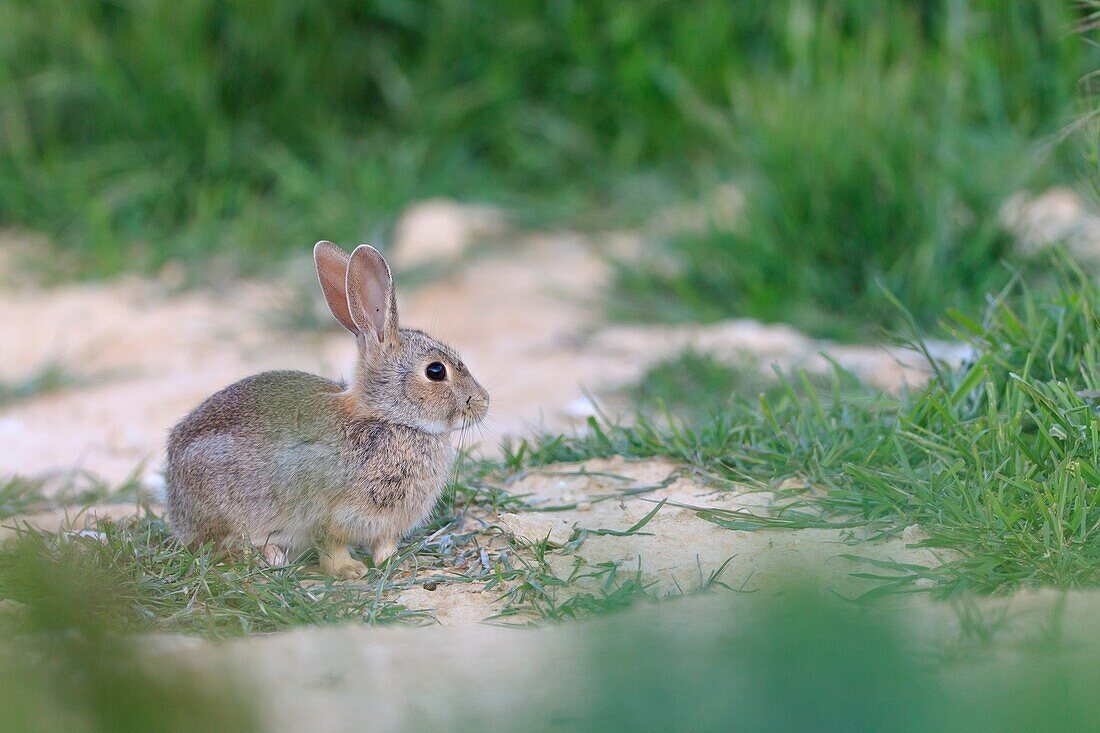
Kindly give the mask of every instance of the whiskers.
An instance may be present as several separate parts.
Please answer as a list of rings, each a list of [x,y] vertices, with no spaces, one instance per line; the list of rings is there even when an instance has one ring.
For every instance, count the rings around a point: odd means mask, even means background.
[[[463,412],[461,423],[459,430],[459,443],[458,452],[452,468],[452,474],[450,482],[449,502],[451,506],[452,511],[454,511],[457,498],[457,482],[465,463],[467,446],[467,429],[470,424],[469,417]]]

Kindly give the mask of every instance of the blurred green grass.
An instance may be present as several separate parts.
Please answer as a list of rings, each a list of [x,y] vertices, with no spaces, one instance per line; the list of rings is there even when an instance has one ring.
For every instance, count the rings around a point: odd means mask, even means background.
[[[1095,696],[1088,693],[1100,670],[1089,653],[1075,654],[1055,643],[1030,646],[1005,634],[992,634],[1002,655],[994,660],[974,640],[960,641],[960,660],[937,660],[929,644],[922,644],[912,619],[901,611],[843,604],[812,590],[790,583],[782,595],[710,603],[699,617],[666,606],[664,619],[634,616],[613,625],[605,621],[585,627],[583,684],[587,694],[526,708],[520,728],[533,731],[567,730],[694,731],[1074,731],[1086,728],[1096,712]],[[493,729],[492,721],[472,710],[463,729]],[[1084,626],[1074,622],[1072,634],[1087,636]],[[996,624],[990,613],[977,622]]]
[[[788,395],[790,387],[784,374],[752,362],[747,356],[732,362],[709,353],[690,349],[658,362],[648,368],[639,381],[623,390],[630,406],[645,418],[666,418],[694,425],[704,424],[731,410],[740,410],[762,399],[782,399]],[[827,390],[832,386],[829,376],[812,374],[807,377],[815,389]],[[853,378],[847,386],[861,392],[865,387]]]
[[[13,0],[0,8],[0,190],[0,219],[46,230],[60,239],[85,273],[105,274],[179,258],[195,260],[214,252],[251,266],[323,236],[350,241],[378,234],[408,200],[436,194],[490,199],[516,206],[523,216],[601,209],[618,189],[664,193],[667,184],[644,183],[652,169],[673,180],[706,156],[707,145],[668,88],[669,79],[686,79],[709,99],[721,98],[732,68],[742,65],[735,50],[752,41],[760,9],[708,0],[680,10],[664,2],[519,3],[448,0],[325,3],[188,0],[183,3]]]
[[[1088,11],[1061,2],[790,0],[782,2],[480,2],[453,0],[307,2],[96,0],[10,0],[0,7],[0,222],[49,232],[61,246],[56,271],[101,276],[181,260],[199,271],[226,264],[247,272],[322,236],[341,241],[384,240],[395,215],[410,200],[436,195],[496,201],[526,224],[613,226],[641,223],[657,208],[695,197],[717,183],[734,177],[749,193],[743,231],[686,235],[669,241],[677,266],[671,273],[634,261],[622,269],[612,311],[620,316],[669,320],[718,318],[731,313],[791,321],[820,334],[852,336],[893,318],[873,282],[881,280],[926,321],[945,304],[967,305],[1005,276],[997,264],[1008,248],[993,214],[1003,197],[1017,187],[1067,180],[1073,153],[1035,158],[1035,142],[1058,130],[1074,113],[1075,86],[1096,55],[1069,31]]]
[[[620,298],[613,306],[613,315],[631,320],[713,320],[736,315],[791,323],[815,335],[846,339],[866,338],[901,324],[900,313],[883,290],[896,294],[924,327],[933,325],[945,306],[977,309],[986,293],[1000,288],[1011,276],[1003,262],[1020,262],[997,214],[1012,192],[1080,182],[1084,159],[1081,137],[1060,135],[1079,112],[1078,82],[1096,63],[1095,52],[1070,31],[1082,9],[1067,3],[1001,3],[976,1],[949,3],[782,3],[772,11],[787,18],[786,43],[776,63],[731,80],[730,105],[714,114],[726,158],[735,161],[747,201],[739,221],[669,238],[670,261],[653,257],[650,264],[622,263],[618,278]]]
[[[791,582],[779,594],[712,597],[706,605],[678,603],[576,625],[552,638],[571,645],[577,658],[555,677],[504,680],[491,664],[465,696],[437,695],[424,706],[396,705],[406,715],[386,729],[403,730],[872,731],[1082,731],[1097,714],[1096,683],[1100,678],[1090,634],[1094,627],[1080,612],[1066,613],[1065,604],[1051,603],[1008,626],[995,610],[957,608],[958,624],[945,607],[934,630],[913,620],[910,611],[877,604],[852,604]],[[282,729],[269,707],[286,689],[268,684],[263,670],[226,663],[226,650],[176,645],[172,639],[116,632],[106,618],[125,611],[126,583],[87,563],[78,552],[70,569],[26,557],[18,570],[44,598],[25,607],[11,627],[0,629],[0,727],[15,731],[182,731]],[[314,682],[299,692],[307,702],[324,699],[355,710],[378,696],[357,697],[352,685],[320,687]],[[350,665],[359,655],[330,660],[329,679],[359,678]],[[513,638],[516,654],[540,649],[537,637]],[[501,714],[501,694],[525,701]],[[396,666],[396,681],[411,677],[417,670]],[[445,663],[454,669],[466,651]],[[1085,641],[1070,647],[1064,637]]]
[[[1,598],[12,584],[25,588],[27,603],[18,605],[19,612],[0,615],[0,729],[7,731],[229,731],[259,730],[257,709],[247,694],[249,684],[210,667],[203,669],[181,656],[154,649],[150,640],[115,633],[114,619],[134,614],[128,602],[134,593],[127,580],[94,561],[94,556],[73,548],[61,559],[23,552],[16,560],[7,554],[0,572]]]

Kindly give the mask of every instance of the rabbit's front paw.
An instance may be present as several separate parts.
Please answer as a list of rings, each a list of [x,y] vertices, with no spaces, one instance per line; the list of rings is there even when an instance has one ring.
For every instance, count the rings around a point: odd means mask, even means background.
[[[325,552],[320,552],[320,564],[323,572],[338,580],[355,580],[364,577],[368,571],[367,565],[353,558],[346,547]]]
[[[333,568],[328,571],[336,580],[357,580],[365,576],[368,572],[368,568],[363,562],[350,558],[347,561]]]

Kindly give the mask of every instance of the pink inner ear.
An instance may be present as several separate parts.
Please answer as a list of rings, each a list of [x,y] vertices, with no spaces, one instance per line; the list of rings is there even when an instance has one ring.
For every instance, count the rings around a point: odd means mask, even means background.
[[[347,294],[351,317],[362,332],[372,332],[379,341],[383,341],[390,305],[390,297],[392,282],[389,269],[381,255],[371,247],[362,245],[353,252],[347,271]]]

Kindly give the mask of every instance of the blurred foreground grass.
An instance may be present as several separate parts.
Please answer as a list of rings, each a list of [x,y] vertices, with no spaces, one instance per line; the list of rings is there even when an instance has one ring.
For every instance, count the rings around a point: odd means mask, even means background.
[[[794,584],[780,596],[734,606],[715,601],[709,608],[714,617],[685,628],[670,613],[660,625],[627,622],[613,627],[605,625],[602,637],[592,633],[586,671],[587,699],[573,714],[586,730],[811,731],[1075,731],[1086,725],[1100,707],[1087,690],[1100,679],[1100,664],[1066,653],[1056,645],[1023,647],[999,665],[975,665],[982,655],[972,646],[955,662],[935,658],[934,645],[921,644],[902,613],[842,604]],[[527,730],[554,730],[543,710],[529,714]],[[569,721],[571,710],[563,704],[553,712]],[[1016,646],[1001,639],[1001,652]]]
[[[0,609],[0,731],[86,731],[90,733],[155,731],[249,731],[258,729],[254,702],[246,696],[250,682],[231,678],[215,669],[198,669],[167,653],[153,651],[150,640],[114,632],[113,618],[130,613],[124,580],[82,553],[71,553],[62,561],[24,552],[17,563],[7,562],[2,571],[4,584],[21,584],[29,590],[29,603]]]
[[[987,639],[972,638],[962,624],[958,640],[947,634],[923,636],[907,616],[885,607],[852,605],[793,584],[779,595],[710,598],[705,606],[664,605],[658,613],[624,615],[570,627],[581,657],[572,674],[536,682],[558,692],[554,695],[532,695],[533,674],[509,685],[489,662],[448,658],[443,668],[475,663],[481,683],[467,695],[421,693],[434,704],[419,706],[397,699],[391,704],[407,713],[398,730],[543,731],[569,730],[708,731],[1078,731],[1100,714],[1100,703],[1093,691],[1100,678],[1096,654],[1076,653],[1056,634],[1045,642],[993,632]],[[243,665],[230,677],[225,650],[208,646],[185,655],[166,646],[167,640],[109,631],[100,616],[119,602],[111,576],[83,574],[88,568],[80,562],[63,578],[55,568],[21,567],[44,593],[13,622],[0,628],[0,729],[15,731],[157,731],[256,730],[260,719],[276,723],[279,697],[288,694],[353,709],[382,700],[311,686],[298,691],[264,684],[264,667]],[[1078,618],[1067,623],[1056,604],[1047,621],[1074,638],[1088,631]],[[361,653],[328,661],[329,677],[356,679],[357,670],[343,667]],[[509,647],[521,654],[539,650],[538,638],[520,638],[511,633]],[[400,689],[416,671],[394,661],[395,688]],[[259,660],[262,656],[237,645],[243,659]],[[499,712],[501,698],[511,701],[504,716]],[[972,617],[971,629],[992,619]],[[403,644],[417,644],[416,636],[404,636]],[[318,709],[318,721],[332,718]]]

